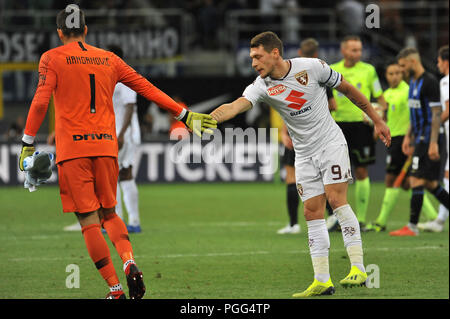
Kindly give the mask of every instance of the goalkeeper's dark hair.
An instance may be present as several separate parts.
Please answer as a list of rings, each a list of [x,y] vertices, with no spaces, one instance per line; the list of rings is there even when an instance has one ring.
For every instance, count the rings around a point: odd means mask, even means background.
[[[450,46],[446,45],[442,47],[441,47],[438,52],[439,57],[443,60],[448,61],[449,61],[449,47]]]
[[[66,8],[62,10],[57,14],[56,21],[57,28],[61,30],[63,34],[67,37],[74,37],[83,36],[86,24],[85,21],[85,14],[78,6],[73,4],[69,4]],[[74,19],[80,20],[75,22]]]
[[[123,51],[121,47],[117,45],[109,45],[107,48],[107,50],[112,52],[122,59],[123,59]]]
[[[283,44],[279,37],[273,32],[269,31],[267,31],[259,34],[253,37],[250,42],[250,47],[252,48],[256,48],[262,45],[265,51],[269,53],[272,52],[273,49],[277,48],[281,57],[283,54]]]

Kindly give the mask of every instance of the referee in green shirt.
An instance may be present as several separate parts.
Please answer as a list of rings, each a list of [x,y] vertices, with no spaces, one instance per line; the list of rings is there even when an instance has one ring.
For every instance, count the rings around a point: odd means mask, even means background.
[[[402,70],[395,59],[387,64],[385,74],[389,87],[383,94],[388,105],[387,114],[387,124],[391,131],[392,140],[391,145],[388,149],[386,161],[386,173],[385,182],[386,188],[380,213],[374,224],[369,224],[361,231],[374,231],[378,232],[386,230],[387,220],[397,201],[400,190],[400,188],[394,188],[394,183],[408,157],[402,151],[403,138],[407,134],[410,123],[410,118],[408,101],[409,91],[409,85],[403,79]],[[438,215],[429,198],[425,195],[423,206],[423,211],[427,218],[431,220]],[[410,188],[409,183],[409,179],[405,178],[401,186],[406,190]]]
[[[355,167],[356,187],[356,214],[360,223],[361,228],[365,227],[368,206],[370,194],[370,182],[368,174],[368,165],[375,163],[375,144],[373,128],[370,124],[364,121],[364,114],[361,109],[354,107],[353,103],[346,97],[334,89],[334,95],[336,102],[337,109],[332,113],[333,117],[342,130],[347,141],[349,150],[351,163]],[[370,101],[373,96],[385,111],[388,108],[384,99],[382,89],[375,69],[372,65],[360,61],[362,53],[362,43],[359,37],[355,36],[346,36],[341,43],[341,52],[343,56],[343,60],[331,65],[331,68],[340,73],[349,82],[360,90]]]

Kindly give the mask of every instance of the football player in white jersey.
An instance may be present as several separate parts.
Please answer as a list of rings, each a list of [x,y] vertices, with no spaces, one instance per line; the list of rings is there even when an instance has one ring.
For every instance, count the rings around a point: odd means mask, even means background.
[[[438,61],[437,65],[440,72],[444,77],[440,81],[440,89],[441,103],[443,110],[441,114],[441,123],[444,123],[447,149],[447,159],[445,169],[444,184],[446,192],[449,192],[449,148],[448,150],[449,142],[449,49],[448,45],[440,48],[438,54]],[[435,220],[422,224],[418,223],[418,228],[422,230],[436,232],[442,232],[446,221],[449,215],[449,212],[442,203],[439,208],[439,215]]]
[[[352,179],[348,149],[344,135],[329,113],[325,86],[333,87],[344,94],[373,120],[375,131],[386,146],[390,145],[390,131],[382,119],[378,116],[365,96],[329,67],[324,61],[313,58],[299,58],[284,60],[282,56],[283,50],[282,42],[275,33],[268,31],[257,35],[250,41],[250,56],[252,60],[252,66],[259,74],[256,80],[245,89],[243,96],[230,103],[221,105],[212,112],[211,116],[220,123],[226,121],[247,110],[260,101],[264,101],[276,109],[282,117],[292,138],[296,156],[295,161],[295,172],[298,192],[304,204],[304,213],[307,224],[310,251],[314,272],[314,281],[305,291],[292,295],[296,297],[307,297],[317,295],[333,294],[335,289],[330,277],[328,258],[330,242],[324,216],[326,200],[328,200],[341,226],[344,242],[351,264],[350,273],[340,282],[344,287],[364,285],[367,276],[363,262],[363,250],[358,220],[347,201],[347,188]]]
[[[138,145],[141,143],[140,131],[137,114],[137,93],[121,83],[117,83],[113,95],[113,101],[116,123],[116,131],[119,148],[118,160],[119,166],[119,181],[117,185],[117,199],[116,214],[123,219],[122,195],[126,210],[128,214],[127,228],[129,233],[141,233],[138,200],[138,189],[132,173],[133,165],[135,165],[135,157]],[[123,59],[123,53],[120,47],[111,45],[108,49]]]

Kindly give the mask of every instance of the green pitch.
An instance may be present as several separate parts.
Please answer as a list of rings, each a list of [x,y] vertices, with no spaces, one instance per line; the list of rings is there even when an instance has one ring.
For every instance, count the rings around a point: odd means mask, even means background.
[[[279,235],[275,232],[287,223],[284,184],[199,184],[139,185],[142,234],[130,234],[137,263],[143,272],[147,290],[146,298],[171,299],[209,298],[290,298],[293,293],[303,291],[312,282],[313,272],[307,242],[307,234],[301,206],[299,210],[302,232],[298,235]],[[0,239],[0,298],[103,298],[109,290],[88,256],[81,232],[64,232],[62,228],[76,221],[74,214],[62,214],[58,188],[51,186],[43,187],[32,194],[21,187],[3,187],[0,191]],[[447,225],[443,234],[422,233],[416,238],[392,238],[386,233],[366,233],[362,235],[365,254],[365,265],[376,264],[380,271],[380,288],[343,289],[338,282],[349,272],[349,261],[344,247],[341,233],[331,233],[330,266],[331,277],[336,287],[336,295],[322,298],[449,298],[449,234]],[[409,202],[407,193],[403,191],[388,225],[388,231],[399,228],[405,224],[409,215]],[[374,183],[372,189],[368,220],[374,220],[380,208],[384,185]],[[66,288],[66,279],[73,273],[67,266],[72,264],[79,266],[80,288]],[[120,259],[110,243],[110,250],[122,284],[127,287]],[[354,186],[350,186],[349,203],[353,203]]]

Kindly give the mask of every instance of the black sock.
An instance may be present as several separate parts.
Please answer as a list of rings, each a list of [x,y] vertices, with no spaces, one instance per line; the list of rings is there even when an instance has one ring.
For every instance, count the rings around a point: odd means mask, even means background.
[[[296,185],[297,184],[293,183],[287,185],[287,205],[290,221],[290,225],[292,226],[296,224],[298,224],[298,213],[299,197]]]
[[[416,187],[412,188],[412,194],[410,206],[411,211],[410,212],[410,223],[417,225],[420,217],[420,213],[422,208],[424,195],[424,187],[422,186],[418,186],[420,187]]]
[[[431,191],[433,195],[437,198],[442,205],[447,208],[448,211],[449,207],[449,193],[443,188],[439,185],[435,189]]]
[[[332,216],[333,214],[333,210],[328,201],[326,201],[326,208],[329,216]]]

